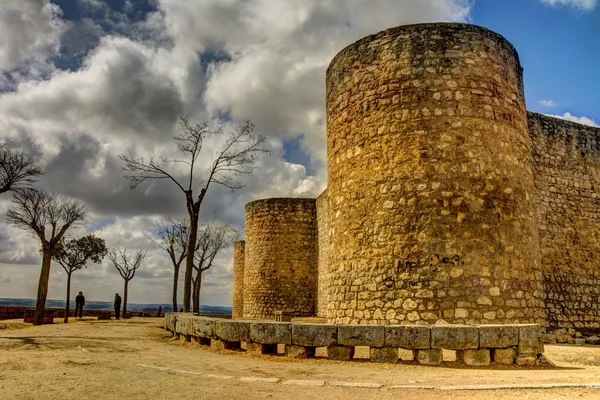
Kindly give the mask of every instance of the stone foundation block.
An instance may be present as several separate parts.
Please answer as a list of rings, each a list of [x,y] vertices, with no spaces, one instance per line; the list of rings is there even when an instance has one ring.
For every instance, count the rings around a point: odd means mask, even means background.
[[[176,319],[175,328],[176,332],[182,334],[189,335],[193,333],[192,330],[192,322],[191,315],[184,314],[182,315],[178,315]]]
[[[233,342],[248,341],[250,340],[250,322],[246,321],[220,320],[216,320],[215,330],[216,336],[220,339],[227,341]]]
[[[315,347],[306,346],[290,345],[285,345],[285,352],[288,358],[304,359],[314,357],[315,351]]]
[[[477,327],[467,326],[453,326],[437,325],[431,327],[431,347],[434,349],[445,349],[458,350],[475,349],[479,347],[479,331]]]
[[[205,338],[211,338],[215,337],[215,330],[216,320],[211,318],[203,317],[192,317],[192,331],[194,336]]]
[[[354,347],[340,346],[333,345],[327,347],[327,352],[328,358],[333,360],[348,361],[352,359],[354,355]]]
[[[516,355],[516,351],[515,348],[508,348],[504,349],[493,349],[493,361],[496,363],[506,365],[510,365],[514,363]]]
[[[176,315],[172,313],[168,313],[170,314],[165,314],[165,329],[169,331],[174,332],[175,331]]]
[[[218,339],[211,339],[211,341],[210,345],[211,349],[218,350],[224,349],[224,342]]]
[[[543,353],[542,330],[541,326],[536,324],[530,325],[524,325],[519,327],[519,334],[518,355],[535,355]]]
[[[190,335],[184,334],[180,334],[180,341],[183,342],[191,342],[192,336]]]
[[[264,344],[292,344],[292,323],[270,322],[261,322],[259,323],[250,323],[250,339],[254,342]]]
[[[217,339],[213,339],[215,340],[211,340],[211,348],[217,349],[234,350],[240,350],[241,348],[241,342],[237,341],[228,341]]]
[[[360,346],[383,347],[384,345],[385,331],[385,326],[369,325],[338,325],[338,333],[337,344],[343,346]]]
[[[248,351],[257,353],[265,355],[277,354],[278,350],[277,344],[264,344],[252,342],[247,342],[246,345],[246,350]]]
[[[442,363],[443,359],[442,349],[420,349],[413,351],[414,358],[419,364],[428,365],[438,365]]]
[[[489,366],[491,362],[490,351],[489,349],[468,349],[457,352],[457,360],[458,360],[468,366]]]
[[[395,326],[385,326],[385,346],[390,347],[403,348],[412,350],[421,349],[427,349],[431,348],[431,328],[427,326],[406,326],[399,325]]]
[[[301,346],[318,347],[325,347],[337,344],[337,325],[321,324],[310,324],[294,323],[292,327],[292,344]]]
[[[194,336],[193,339],[196,343],[201,344],[199,345],[210,346],[211,344],[211,338],[199,337]]]
[[[528,356],[525,356],[521,357],[517,357],[516,359],[516,363],[520,366],[535,366],[537,361],[537,359],[536,357]]]
[[[517,346],[519,341],[519,330],[518,326],[512,325],[485,325],[483,326],[479,326],[479,346],[482,348],[507,348],[513,346]]]
[[[396,363],[398,360],[398,349],[391,347],[382,347],[384,348],[370,347],[370,360],[374,362],[387,363]]]

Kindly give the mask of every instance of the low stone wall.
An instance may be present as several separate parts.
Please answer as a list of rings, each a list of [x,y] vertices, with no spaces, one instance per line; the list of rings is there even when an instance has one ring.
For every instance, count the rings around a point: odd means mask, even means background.
[[[487,366],[492,363],[508,365],[534,366],[539,364],[544,350],[541,326],[536,324],[506,325],[484,325],[474,326],[452,325],[416,326],[406,325],[350,325],[316,324],[254,320],[228,320],[199,316],[188,313],[167,313],[165,317],[165,328],[180,339],[232,350],[241,349],[241,343],[245,342],[248,350],[259,351],[263,354],[277,354],[277,344],[284,344],[287,356],[293,358],[306,358],[314,356],[316,347],[326,347],[328,358],[347,361],[353,359],[355,346],[368,346],[370,350],[370,361],[395,363],[399,360],[398,349],[412,350],[416,363],[427,365],[437,365],[442,363],[442,349],[457,351],[457,360],[469,366]]]
[[[17,319],[28,319],[29,315],[33,313],[34,308],[28,307],[0,307],[0,320]],[[83,313],[83,317],[103,317],[108,313],[114,317],[114,310],[89,310],[84,308]],[[64,308],[46,308],[44,313],[46,318],[64,318]],[[157,312],[127,312],[127,317],[158,317]],[[70,318],[74,316],[74,310],[70,308],[69,313]],[[28,323],[32,321],[24,321]]]

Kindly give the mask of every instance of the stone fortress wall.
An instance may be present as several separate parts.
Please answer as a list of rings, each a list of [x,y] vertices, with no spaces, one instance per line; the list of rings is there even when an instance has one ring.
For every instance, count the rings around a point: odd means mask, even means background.
[[[555,327],[600,328],[599,290],[600,252],[595,222],[600,212],[597,196],[600,183],[600,130],[527,112],[523,91],[522,70],[516,49],[500,35],[473,25],[441,23],[412,25],[393,28],[365,38],[343,49],[328,66],[326,87],[328,166],[328,189],[313,202],[302,226],[271,218],[273,235],[257,234],[252,203],[247,205],[244,300],[262,297],[275,305],[257,314],[244,304],[243,318],[270,317],[276,309],[306,316],[312,300],[313,314],[339,324],[434,324],[442,321],[459,324],[543,323]],[[292,248],[303,279],[296,273],[293,283],[315,292],[302,307],[284,307],[274,299],[289,293],[281,273],[290,262],[288,250]],[[287,199],[263,200],[262,214],[280,213],[278,203]],[[297,252],[300,247],[309,253],[302,258]],[[265,260],[264,253],[279,256]]]
[[[245,249],[245,241],[242,240],[234,242],[233,247],[233,261],[234,265],[233,286],[232,318],[241,318],[243,314],[244,279]]]

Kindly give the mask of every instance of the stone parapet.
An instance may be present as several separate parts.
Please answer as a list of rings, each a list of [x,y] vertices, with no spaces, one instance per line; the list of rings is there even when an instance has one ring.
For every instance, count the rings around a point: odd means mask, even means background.
[[[210,344],[216,348],[239,350],[242,342],[246,342],[246,349],[264,354],[277,354],[277,344],[286,345],[286,354],[292,358],[305,358],[314,357],[316,347],[326,347],[329,359],[351,361],[356,346],[370,346],[370,357],[372,362],[398,362],[398,349],[412,350],[417,363],[428,365],[441,364],[441,349],[457,351],[457,361],[473,367],[490,365],[491,361],[498,364],[537,365],[544,350],[541,325],[533,324],[507,325],[485,325],[473,326],[451,325],[435,326],[314,324],[291,322],[277,322],[262,320],[231,320],[197,316],[190,313],[166,313],[165,318],[165,328],[183,341]]]

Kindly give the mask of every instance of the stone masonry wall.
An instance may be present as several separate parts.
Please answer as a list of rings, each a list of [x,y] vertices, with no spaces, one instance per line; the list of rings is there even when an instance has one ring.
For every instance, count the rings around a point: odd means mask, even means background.
[[[244,306],[243,318],[274,318],[274,311],[288,311],[294,316],[311,316],[315,315],[317,284],[317,252],[316,199],[275,198],[254,201],[246,205],[245,239]]]
[[[328,67],[326,80],[329,210],[331,229],[329,260],[332,273],[329,297],[328,321],[335,323],[433,323],[443,320],[453,323],[522,323],[544,321],[543,291],[538,237],[533,200],[534,188],[531,161],[531,144],[528,132],[521,68],[516,50],[501,36],[483,28],[461,24],[421,24],[390,29],[363,39],[342,50]]]
[[[318,272],[317,295],[317,316],[325,318],[327,317],[328,300],[329,278],[330,275],[328,269],[329,237],[330,233],[329,226],[328,201],[327,188],[319,196],[316,200],[317,223],[318,257]]]
[[[600,328],[600,220],[600,129],[586,126],[534,113],[528,113],[530,135],[533,143],[533,167],[536,188],[535,199],[543,269],[546,292],[547,325],[551,327],[570,327],[592,329]]]
[[[233,245],[233,290],[232,313],[232,318],[242,318],[243,314],[244,279],[245,248],[245,241],[236,241]]]

